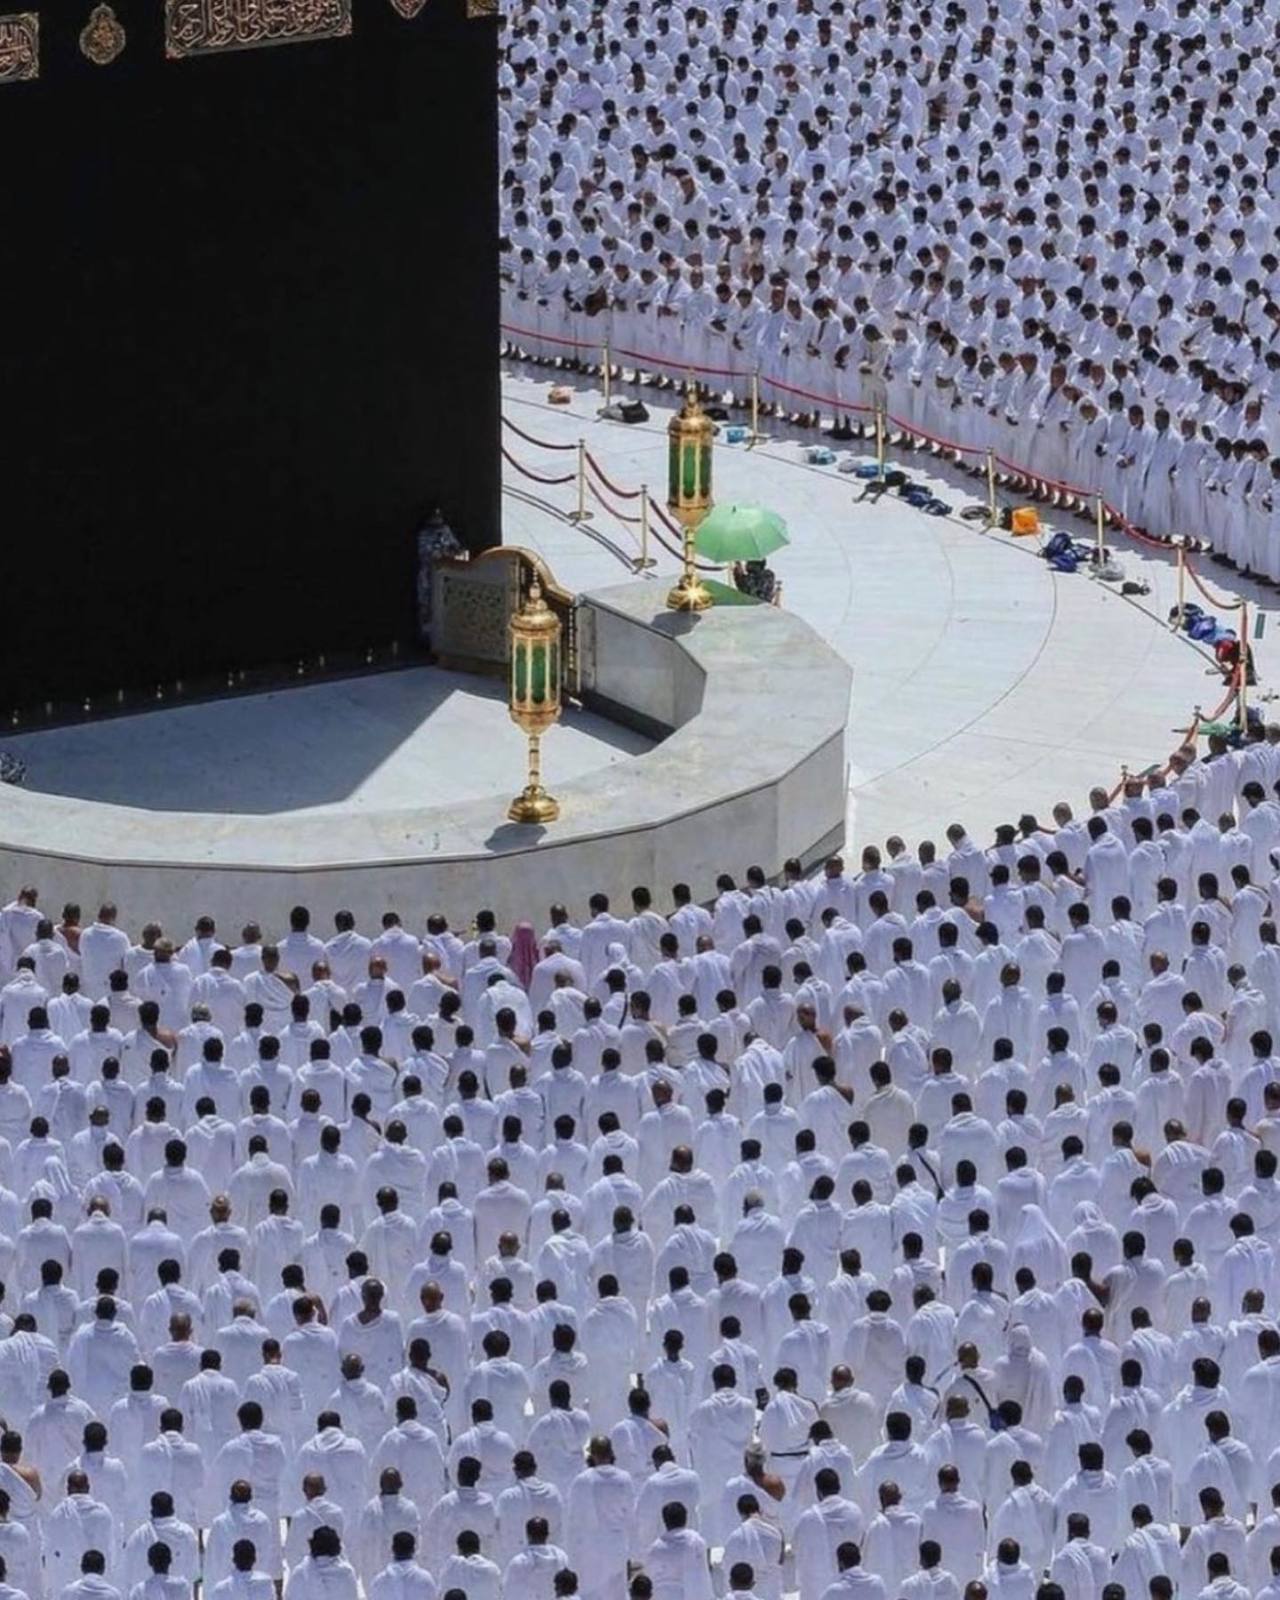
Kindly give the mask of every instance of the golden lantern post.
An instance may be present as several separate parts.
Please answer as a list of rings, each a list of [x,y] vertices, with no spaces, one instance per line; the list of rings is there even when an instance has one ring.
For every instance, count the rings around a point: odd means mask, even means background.
[[[668,507],[683,529],[683,569],[680,579],[667,597],[667,608],[697,613],[713,605],[712,596],[699,579],[695,565],[694,542],[696,530],[711,508],[713,422],[701,409],[696,384],[689,383],[682,409],[668,424]]]
[[[558,801],[542,788],[540,742],[543,734],[559,720],[561,712],[560,675],[561,623],[545,602],[536,574],[525,602],[509,621],[511,672],[509,714],[528,739],[528,776],[524,790],[512,801],[507,816],[514,822],[544,824],[557,820],[560,810]]]

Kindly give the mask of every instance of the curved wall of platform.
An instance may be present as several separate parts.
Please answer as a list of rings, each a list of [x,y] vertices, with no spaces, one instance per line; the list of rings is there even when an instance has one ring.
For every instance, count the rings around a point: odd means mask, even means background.
[[[851,670],[803,621],[767,605],[717,608],[693,617],[663,610],[663,585],[636,581],[583,595],[577,616],[583,701],[605,714],[663,737],[649,751],[560,785],[554,782],[554,732],[544,744],[548,783],[562,803],[561,819],[545,829],[507,822],[508,794],[451,805],[371,812],[246,814],[149,811],[0,786],[0,885],[6,896],[28,881],[55,912],[67,899],[79,902],[88,920],[103,899],[114,900],[126,928],[154,919],[177,934],[207,911],[227,930],[257,919],[270,936],[285,930],[289,906],[304,902],[323,933],[336,910],[348,906],[366,929],[391,907],[412,927],[435,910],[461,928],[481,906],[492,907],[504,928],[525,917],[542,927],[549,904],[561,900],[579,915],[589,893],[601,889],[626,908],[633,885],[648,884],[663,905],[674,882],[688,882],[699,900],[713,897],[715,874],[759,864],[772,876],[794,855],[809,865],[842,844],[847,796],[846,732]]]

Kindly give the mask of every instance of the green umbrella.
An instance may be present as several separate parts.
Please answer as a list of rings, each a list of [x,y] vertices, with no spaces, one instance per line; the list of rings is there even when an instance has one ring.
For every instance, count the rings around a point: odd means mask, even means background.
[[[779,515],[762,507],[753,505],[720,504],[713,507],[696,531],[695,548],[700,555],[713,562],[724,564],[739,561],[763,559],[789,542],[786,524]]]

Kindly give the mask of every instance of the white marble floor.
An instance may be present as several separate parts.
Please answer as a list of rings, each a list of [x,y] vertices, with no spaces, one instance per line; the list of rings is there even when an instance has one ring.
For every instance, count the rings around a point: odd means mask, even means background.
[[[508,717],[505,682],[428,668],[410,668],[208,703],[188,705],[4,739],[6,748],[28,763],[27,789],[155,810],[220,811],[235,814],[374,812],[516,793],[524,782],[525,741]],[[651,740],[596,715],[571,708],[543,746],[548,783],[577,777],[651,747]]]
[[[803,459],[813,436],[770,424],[781,436],[756,447],[716,445],[716,499],[763,502],[788,519],[792,542],[772,562],[784,585],[783,601],[848,658],[856,671],[850,719],[850,827],[856,845],[899,832],[912,843],[960,819],[979,838],[1027,810],[1044,814],[1058,798],[1081,804],[1094,783],[1114,784],[1124,763],[1135,771],[1168,755],[1197,703],[1209,708],[1221,699],[1222,685],[1205,652],[1170,632],[1165,620],[1177,594],[1172,559],[1121,539],[1115,543],[1127,576],[1148,581],[1151,594],[1131,599],[1081,573],[1057,576],[1037,554],[1037,544],[951,518],[930,517],[887,495],[878,505],[856,505],[857,480]],[[633,426],[597,420],[600,393],[584,383],[568,408],[548,405],[549,374],[522,367],[504,378],[504,414],[529,434],[563,444],[583,438],[608,475],[623,488],[648,482],[660,500],[665,496],[665,424],[675,402],[670,395],[644,391],[652,420]],[[541,553],[564,583],[582,589],[616,580],[637,548],[635,534],[595,503],[590,524],[570,524],[573,489],[539,487],[507,465],[503,538]],[[899,464],[957,508],[982,497],[981,485],[910,453]],[[574,456],[537,449],[506,430],[503,441],[519,462],[548,477],[568,471]],[[1268,615],[1280,610],[1278,598],[1199,558],[1206,581],[1226,597],[1241,589]],[[669,584],[676,562],[659,549],[652,580]],[[1269,640],[1254,645],[1265,693]],[[1085,525],[1070,519],[1062,524],[1087,538]]]

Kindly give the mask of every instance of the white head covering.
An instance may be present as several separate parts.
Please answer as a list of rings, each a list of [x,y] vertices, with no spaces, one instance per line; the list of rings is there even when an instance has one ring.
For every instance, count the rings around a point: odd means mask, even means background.
[[[1038,1286],[1050,1291],[1058,1287],[1067,1275],[1069,1266],[1067,1252],[1060,1237],[1038,1204],[1028,1203],[1022,1207],[1022,1218],[1018,1234],[1011,1251],[1010,1272],[1011,1278],[1024,1266],[1032,1269]]]
[[[1014,1400],[1022,1406],[1024,1426],[1043,1436],[1052,1418],[1054,1406],[1054,1386],[1049,1361],[1034,1345],[1032,1336],[1025,1324],[1017,1323],[1007,1333],[1007,1352],[994,1365],[995,1401]]]
[[[42,1176],[34,1181],[28,1198],[42,1197],[49,1199],[52,1203],[56,1220],[65,1226],[73,1227],[81,1216],[81,1203],[79,1193],[71,1180],[61,1157],[49,1156],[44,1159]]]
[[[1082,1250],[1089,1254],[1094,1264],[1094,1277],[1100,1279],[1106,1271],[1118,1263],[1121,1257],[1121,1243],[1118,1231],[1108,1221],[1094,1201],[1081,1201],[1074,1208],[1072,1216],[1075,1225],[1065,1244],[1069,1258]]]

